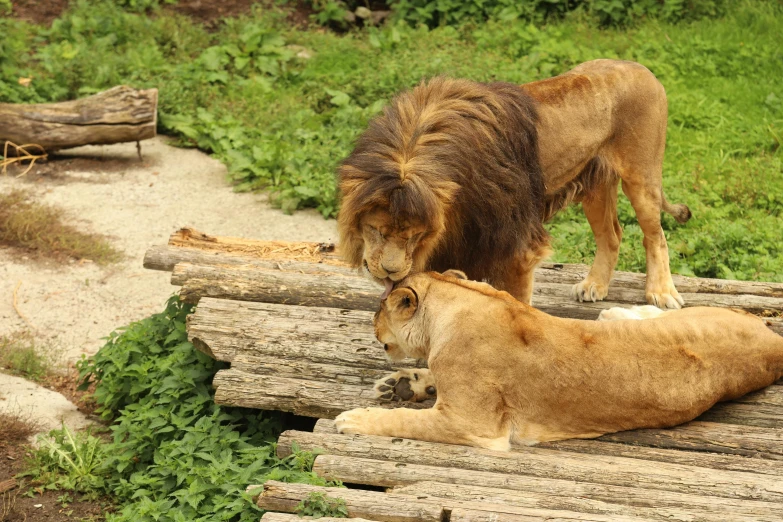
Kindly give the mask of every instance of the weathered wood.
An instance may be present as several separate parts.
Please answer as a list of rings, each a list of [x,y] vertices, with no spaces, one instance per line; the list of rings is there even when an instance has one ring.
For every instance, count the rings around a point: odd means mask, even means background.
[[[345,501],[349,516],[387,522],[441,522],[443,511],[441,507],[433,503],[417,502],[415,498],[405,495],[388,495],[384,493],[363,491],[340,488],[327,488],[302,484],[290,484],[274,481],[267,481],[263,486],[263,491],[256,499],[258,507],[270,511],[295,512],[297,505],[312,492],[324,493],[328,498],[339,498]]]
[[[682,449],[692,449],[701,435],[697,432],[693,439],[686,436],[687,430],[667,440],[667,433],[671,430],[637,430],[608,436],[628,434],[628,439],[621,442],[606,442],[601,439],[583,440],[576,439],[540,444],[536,447],[562,450],[577,453],[632,458],[650,461],[657,461],[690,466],[772,475],[783,476],[783,466],[775,460],[764,458],[750,458],[733,454],[724,454],[710,453],[706,450],[688,451],[680,451],[677,442],[682,441]],[[630,445],[635,443],[632,435],[638,431],[657,432],[657,438],[648,441],[643,437],[637,444],[658,444],[669,449]],[[312,431],[316,434],[337,434],[334,422],[328,419],[319,419]],[[740,443],[735,450],[742,451],[744,444]],[[707,440],[704,444],[715,444],[714,441]],[[716,425],[716,430],[721,426],[729,425]]]
[[[598,455],[588,455],[536,447],[520,448],[510,452],[497,452],[476,448],[403,439],[360,435],[334,435],[287,431],[280,436],[277,447],[279,456],[290,454],[293,441],[303,450],[319,450],[340,460],[323,460],[319,472],[329,468],[329,473],[353,474],[351,463],[357,464],[356,472],[367,476],[340,479],[349,482],[391,487],[397,485],[424,480],[457,483],[479,473],[488,473],[486,479],[470,482],[489,486],[525,490],[533,479],[571,481],[621,487],[631,484],[643,491],[663,491],[739,499],[753,499],[771,502],[783,502],[783,482],[773,476],[727,471],[666,463]],[[368,471],[379,459],[407,465],[377,473]],[[437,467],[437,470],[425,469],[420,475],[412,465]],[[515,487],[508,486],[513,477],[523,475]],[[358,462],[367,460],[364,472]],[[466,472],[458,476],[457,468]],[[552,487],[556,484],[546,483],[545,487]],[[440,468],[445,463],[451,468]]]
[[[196,265],[180,262],[174,268],[171,281],[174,286],[182,286],[180,297],[193,304],[203,297],[324,307],[348,308],[375,312],[378,308],[381,287],[353,273],[328,272],[265,268],[258,264]],[[571,284],[540,282],[534,286],[533,306],[555,316],[590,319],[595,319],[601,310],[612,307],[645,304],[644,290],[616,287],[611,289],[606,301],[595,303],[577,303],[571,296]],[[710,306],[740,308],[755,313],[783,311],[783,298],[747,295],[688,293],[681,292],[687,306]]]
[[[169,240],[168,247],[156,247],[150,250],[145,258],[145,266],[152,269],[171,271],[177,262],[188,262],[194,264],[204,264],[197,252],[231,256],[245,256],[249,259],[273,259],[281,261],[300,259],[305,262],[325,263],[341,266],[352,271],[339,257],[337,248],[332,250],[329,243],[294,243],[259,241],[207,235],[191,228],[185,228],[173,234]],[[742,281],[689,277],[673,275],[674,282],[680,292],[690,293],[743,294],[771,297],[783,297],[783,283]],[[544,263],[536,271],[536,282],[545,283],[558,283],[572,285],[582,281],[591,267],[580,264]],[[645,274],[618,271],[613,275],[612,286],[643,290],[646,278]],[[318,253],[320,257],[314,259],[297,253],[297,248]],[[267,248],[270,243],[275,243],[277,248]],[[217,263],[229,264],[226,260],[221,259]],[[172,252],[164,252],[163,248],[169,248]],[[180,253],[178,249],[189,249]],[[287,245],[293,249],[286,250]]]
[[[706,452],[726,453],[775,460],[783,460],[783,429],[742,426],[722,423],[702,422],[697,421],[669,429],[646,429],[622,432],[603,436],[600,440],[664,448],[672,448]],[[555,448],[557,443],[552,443]]]
[[[301,484],[288,484],[270,481],[264,484],[264,491],[257,499],[258,506],[264,509],[288,512],[292,512],[300,501],[313,491],[322,492],[331,498],[342,498],[345,502],[350,516],[369,518],[376,520],[399,522],[411,521],[449,520],[449,514],[457,509],[488,520],[494,519],[488,514],[504,514],[513,518],[508,519],[523,522],[539,522],[545,520],[551,522],[639,522],[644,519],[627,516],[617,516],[608,517],[603,515],[560,510],[549,510],[432,497],[420,498],[416,496],[345,489],[326,488]]]
[[[392,493],[414,495],[418,498],[429,496],[466,501],[491,503],[533,508],[573,511],[609,515],[635,516],[649,520],[661,520],[667,522],[673,520],[687,520],[691,522],[726,522],[726,513],[694,510],[692,506],[686,506],[682,508],[660,507],[650,507],[620,504],[585,498],[527,491],[521,492],[513,490],[487,487],[482,485],[450,484],[437,482],[423,481],[410,485],[394,487],[388,491]],[[777,521],[778,515],[770,516],[733,513],[732,520]]]
[[[318,455],[312,470],[325,478],[353,483],[390,487],[401,485],[411,485],[424,481],[466,485],[476,485],[517,491],[521,495],[534,491],[571,497],[592,499],[597,489],[599,496],[608,493],[607,489],[614,490],[606,497],[597,499],[604,502],[658,509],[668,509],[681,514],[688,512],[711,513],[720,512],[731,516],[750,515],[774,520],[780,515],[783,503],[733,498],[729,499],[712,496],[699,492],[686,493],[652,488],[648,491],[641,487],[616,486],[612,488],[601,487],[594,482],[578,480],[573,481],[545,479],[490,472],[455,469],[445,467],[328,455]],[[615,497],[616,494],[626,494],[630,497]],[[553,488],[546,491],[541,490],[546,486]],[[639,470],[640,479],[645,470]]]
[[[311,520],[313,517],[301,517],[295,514],[289,514],[266,512],[261,518],[261,522],[301,522],[304,520]],[[370,520],[362,518],[345,518],[323,517],[316,519],[320,522],[374,522]]]
[[[47,104],[16,104],[0,103],[0,145],[8,140],[18,145],[33,143],[51,151],[90,144],[106,144],[139,141],[156,136],[158,89],[138,90],[125,86],[119,86],[79,100]]]
[[[322,418],[333,418],[347,409],[370,406],[391,408],[400,406],[419,409],[431,407],[434,401],[427,401],[419,403],[383,403],[375,399],[373,390],[369,387],[337,383],[320,382],[265,375],[250,374],[230,369],[217,372],[212,383],[216,388],[214,400],[218,404],[260,409],[285,411],[304,416]]]

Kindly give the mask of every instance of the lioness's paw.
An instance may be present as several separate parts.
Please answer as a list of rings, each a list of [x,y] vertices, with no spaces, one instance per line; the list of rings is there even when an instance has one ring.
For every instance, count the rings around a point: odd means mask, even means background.
[[[404,369],[396,372],[376,381],[374,388],[377,398],[386,401],[393,401],[397,402],[401,401],[418,402],[436,397],[436,390],[434,380],[429,370],[425,369]]]
[[[338,432],[342,434],[365,434],[370,433],[369,424],[371,421],[371,408],[360,408],[343,412],[335,418],[335,426]]]
[[[679,309],[684,305],[684,301],[676,289],[672,286],[668,291],[658,292],[646,292],[646,296],[647,302],[662,309]]]
[[[572,297],[580,302],[589,301],[595,302],[603,300],[608,295],[608,285],[597,283],[585,278],[585,280],[577,284],[572,287]]]

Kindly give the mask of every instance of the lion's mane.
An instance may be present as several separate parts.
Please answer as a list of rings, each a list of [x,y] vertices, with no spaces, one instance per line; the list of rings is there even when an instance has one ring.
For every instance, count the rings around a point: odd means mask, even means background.
[[[547,243],[548,236],[542,224],[545,208],[545,188],[538,155],[535,102],[518,86],[506,83],[484,83],[437,77],[397,96],[359,138],[353,151],[339,168],[339,186],[342,199],[338,222],[342,255],[355,266],[361,266],[364,246],[360,226],[361,215],[379,209],[385,210],[395,223],[417,221],[426,225],[431,233],[421,240],[414,255],[414,267],[419,255],[430,255],[427,263],[418,263],[419,268],[440,271],[452,268],[463,270],[472,278],[492,281],[508,269],[510,257]]]

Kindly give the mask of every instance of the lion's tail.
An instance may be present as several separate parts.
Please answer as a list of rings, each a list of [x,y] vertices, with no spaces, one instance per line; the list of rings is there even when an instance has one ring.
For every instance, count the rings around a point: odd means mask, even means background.
[[[663,203],[662,207],[664,211],[674,217],[675,220],[680,223],[686,223],[692,216],[690,209],[685,204],[671,204],[667,201],[662,189],[661,191],[662,203]]]

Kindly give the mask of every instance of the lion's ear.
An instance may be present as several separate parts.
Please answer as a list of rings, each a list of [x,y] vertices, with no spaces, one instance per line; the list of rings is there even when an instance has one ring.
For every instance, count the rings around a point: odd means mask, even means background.
[[[405,287],[393,290],[387,299],[387,304],[390,310],[391,310],[396,314],[407,320],[414,314],[418,306],[418,298],[416,294],[411,288]]]
[[[467,280],[468,278],[466,274],[462,271],[454,269],[450,269],[442,273],[442,275],[457,278],[455,279]]]

